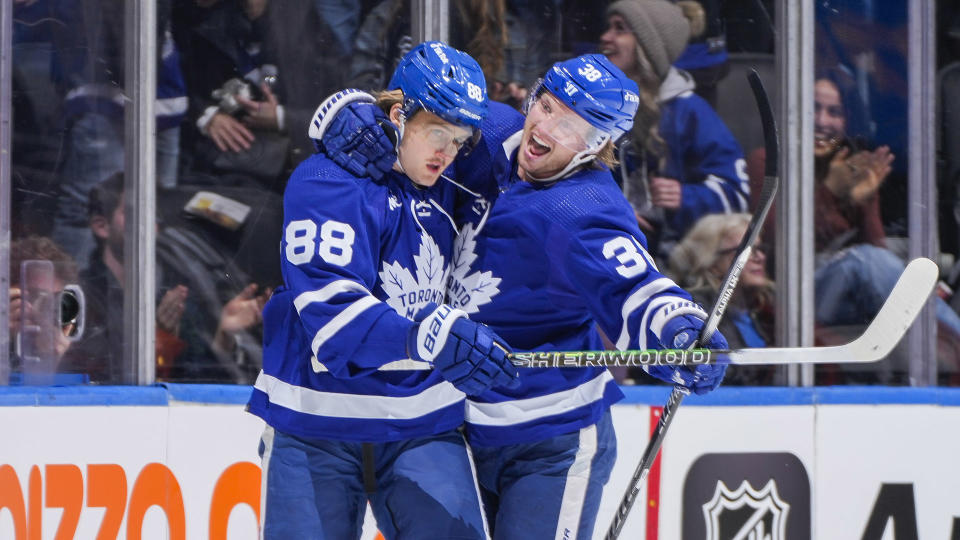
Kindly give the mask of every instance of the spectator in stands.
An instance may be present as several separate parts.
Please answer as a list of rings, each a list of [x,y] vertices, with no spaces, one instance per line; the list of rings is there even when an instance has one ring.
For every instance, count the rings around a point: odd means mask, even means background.
[[[817,336],[821,343],[833,344],[847,340],[845,335],[832,336],[832,332],[869,323],[881,306],[905,267],[905,262],[887,248],[880,213],[879,189],[890,172],[894,156],[886,145],[869,150],[863,136],[851,136],[851,131],[858,134],[858,98],[851,79],[843,71],[834,69],[821,72],[816,76],[814,92],[815,107],[814,154],[815,160],[814,213],[815,277],[815,320],[819,328]],[[960,340],[960,317],[938,296],[935,301],[940,332]],[[764,149],[758,149],[751,157],[748,169],[753,186],[758,187],[762,182],[765,157]]]
[[[212,174],[220,184],[263,185],[282,192],[281,180],[290,147],[285,112],[272,87],[281,75],[263,52],[266,0],[177,0],[172,11],[173,35],[183,55],[183,71],[190,100],[190,106],[184,131],[185,167],[190,173]]]
[[[52,0],[52,14],[66,26],[53,33],[55,41],[54,73],[64,100],[67,128],[66,154],[61,167],[60,196],[54,222],[53,237],[81,266],[85,265],[94,246],[87,227],[86,211],[89,191],[94,185],[124,168],[124,142],[123,109],[127,96],[124,92],[124,3],[103,0]],[[156,184],[162,188],[173,188],[178,182],[180,123],[187,109],[186,91],[179,65],[180,58],[169,30],[169,2],[162,0],[158,4],[156,118]]]
[[[691,22],[691,37],[687,46],[673,65],[691,75],[695,82],[695,92],[705,100],[713,109],[717,108],[717,85],[729,72],[728,56],[724,31],[724,24],[721,18],[721,0],[682,1],[677,2],[685,11]]]
[[[608,28],[600,39],[601,52],[638,83],[640,90],[640,106],[629,140],[622,140],[619,146],[620,168],[617,172],[625,193],[633,205],[655,255],[664,257],[695,221],[706,214],[746,211],[749,191],[741,149],[718,115],[703,99],[693,93],[694,83],[689,75],[671,65],[686,47],[691,25],[681,7],[665,0],[619,0],[608,6]]]
[[[11,110],[10,180],[11,238],[21,238],[32,235],[50,236],[52,229],[52,217],[55,212],[59,178],[56,170],[61,157],[63,142],[63,117],[60,98],[51,76],[51,59],[53,51],[53,34],[61,30],[61,23],[51,15],[51,0],[14,0],[13,5],[12,47],[11,84]]]
[[[96,239],[97,248],[80,279],[88,305],[86,333],[60,365],[62,371],[88,373],[92,383],[131,383],[132,377],[123,360],[124,246],[123,173],[117,173],[93,188],[90,193],[90,229]],[[158,378],[199,382],[246,382],[231,356],[234,345],[231,340],[235,333],[261,323],[260,311],[270,291],[257,295],[256,285],[249,285],[224,306],[215,331],[207,331],[201,306],[196,305],[185,280],[175,274],[175,269],[160,266],[157,273],[158,295],[156,318],[156,357]]]
[[[316,108],[322,99],[345,86],[352,57],[353,42],[360,25],[363,3],[340,0],[304,1],[289,1],[275,0],[268,2],[262,19],[264,60],[276,66],[278,77],[272,89],[282,106],[283,128],[290,142],[286,168],[280,177],[287,179],[295,166],[315,152],[314,145],[307,135],[309,126]]]
[[[411,33],[411,0],[382,0],[366,16],[356,36],[347,86],[373,91],[384,88],[400,59],[415,45]],[[509,89],[505,82],[494,88],[494,81],[504,81],[503,68],[507,43],[506,28],[506,9],[501,0],[470,0],[451,4],[451,26],[449,43],[473,56],[481,66],[488,84],[491,99],[516,101],[524,92],[515,82]],[[538,57],[541,53],[532,48],[528,53]]]
[[[46,370],[53,374],[57,363],[71,345],[71,338],[78,333],[79,304],[68,302],[61,306],[65,288],[77,283],[77,267],[75,261],[49,238],[40,236],[29,236],[12,242],[10,246],[10,302],[9,317],[11,360],[13,371]],[[23,265],[24,261],[40,261],[39,271],[32,271]],[[22,361],[25,355],[37,365],[28,366]],[[29,337],[21,336],[24,331],[30,333]]]
[[[671,276],[682,287],[690,292],[694,299],[708,310],[714,305],[721,285],[736,255],[737,250],[751,218],[748,213],[707,215],[699,220],[670,254],[669,265]],[[766,347],[772,343],[774,330],[774,285],[766,270],[766,247],[756,244],[740,276],[738,284],[718,328],[728,340],[731,348]],[[724,384],[756,385],[773,383],[774,369],[768,366],[747,367],[741,366],[728,371]]]

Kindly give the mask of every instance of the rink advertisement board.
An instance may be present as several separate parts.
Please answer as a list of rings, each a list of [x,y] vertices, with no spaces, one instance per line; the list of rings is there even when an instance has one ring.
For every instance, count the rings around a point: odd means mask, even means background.
[[[861,388],[801,389],[721,389],[712,395],[687,397],[671,427],[660,460],[641,492],[620,538],[692,540],[858,538],[866,540],[940,538],[960,538],[960,390]],[[242,410],[250,388],[174,385],[144,388],[0,388],[0,539],[106,538],[181,539],[256,539],[261,475],[257,446],[263,423]],[[626,388],[627,400],[613,409],[619,444],[618,461],[604,496],[594,537],[601,539],[646,445],[649,429],[668,393],[665,387]],[[375,528],[370,523],[363,537],[375,538]]]

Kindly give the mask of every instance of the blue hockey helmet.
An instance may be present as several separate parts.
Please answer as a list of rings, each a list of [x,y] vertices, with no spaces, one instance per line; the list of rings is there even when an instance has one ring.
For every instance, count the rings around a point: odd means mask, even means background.
[[[610,136],[610,140],[616,140],[632,128],[633,120],[639,105],[639,89],[637,84],[601,54],[588,54],[554,64],[544,77],[542,85],[566,105],[592,125]]]
[[[417,45],[401,59],[388,85],[389,90],[400,89],[404,95],[404,114],[408,119],[421,107],[451,123],[470,127],[477,131],[488,110],[485,78],[479,64],[467,54],[440,41],[429,41]]]

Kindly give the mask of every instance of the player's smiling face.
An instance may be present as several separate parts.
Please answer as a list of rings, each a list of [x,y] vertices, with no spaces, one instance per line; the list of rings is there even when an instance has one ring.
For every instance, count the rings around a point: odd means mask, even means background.
[[[429,112],[421,109],[405,122],[403,138],[401,142],[398,160],[403,172],[418,185],[429,186],[435,184],[443,170],[447,168],[456,156],[459,150],[470,137],[472,133],[468,128],[452,124]]]
[[[527,180],[534,178],[548,178],[560,172],[573,158],[580,151],[586,149],[585,139],[591,128],[589,124],[550,93],[544,91],[540,97],[532,104],[526,118],[518,156],[518,162]]]

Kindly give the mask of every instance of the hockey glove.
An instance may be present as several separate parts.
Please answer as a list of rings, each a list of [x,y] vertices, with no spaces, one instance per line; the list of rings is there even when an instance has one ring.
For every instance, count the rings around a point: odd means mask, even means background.
[[[391,168],[396,159],[396,135],[394,126],[376,104],[373,95],[354,89],[346,89],[329,96],[317,109],[308,132],[317,150],[324,153],[336,163],[355,176],[368,176],[378,181]]]
[[[730,360],[722,355],[717,359],[719,363],[696,366],[649,366],[646,372],[659,379],[683,386],[697,394],[706,394],[720,385]],[[678,349],[686,349],[698,338],[705,321],[691,315],[678,315],[667,320],[661,330],[660,340],[663,348]],[[711,349],[728,349],[729,345],[724,337],[719,331],[715,331],[708,342],[699,344],[699,347]]]
[[[509,349],[497,335],[485,325],[469,320],[464,312],[445,305],[430,304],[418,312],[417,323],[411,330],[407,340],[407,350],[411,358],[432,363],[445,379],[467,395],[477,395],[494,386],[513,388],[519,385],[517,370],[506,356]]]

